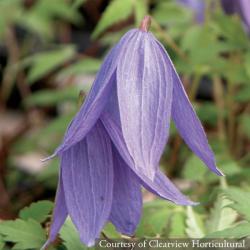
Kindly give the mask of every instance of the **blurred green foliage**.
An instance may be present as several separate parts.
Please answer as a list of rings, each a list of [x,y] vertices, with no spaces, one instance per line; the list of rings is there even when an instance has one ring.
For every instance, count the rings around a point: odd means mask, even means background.
[[[171,0],[112,0],[104,9],[95,27],[88,28],[91,45],[97,43],[101,51],[108,51],[127,29],[138,25],[144,15],[149,13],[152,17],[151,30],[167,49],[182,78],[187,91],[207,132],[209,140],[216,154],[218,166],[226,174],[226,178],[220,178],[209,172],[198,158],[189,152],[178,136],[177,131],[173,128],[166,153],[163,157],[161,166],[170,177],[177,180],[181,177],[180,185],[193,200],[202,202],[196,207],[180,207],[161,200],[146,202],[143,209],[143,216],[135,236],[140,237],[163,237],[188,238],[218,237],[235,238],[250,237],[250,196],[249,171],[250,159],[250,42],[238,15],[226,16],[218,4],[207,14],[203,24],[196,23],[193,12]],[[100,66],[102,57],[99,53],[90,54],[80,51],[68,36],[73,29],[82,29],[89,21],[83,13],[88,11],[83,7],[91,1],[83,0],[38,0],[34,1],[12,0],[0,0],[0,44],[7,50],[7,62],[1,66],[2,78],[0,88],[1,104],[7,113],[12,94],[18,91],[21,97],[17,110],[27,117],[33,114],[34,110],[40,114],[38,123],[33,121],[33,116],[29,117],[28,129],[11,144],[6,162],[7,173],[5,176],[8,190],[15,195],[17,187],[23,182],[29,186],[28,191],[33,187],[43,186],[43,192],[55,190],[58,170],[58,160],[53,160],[39,174],[28,174],[16,169],[18,164],[14,161],[15,157],[38,151],[43,156],[49,155],[60,142],[67,126],[78,108],[80,90],[88,92],[93,76]],[[47,226],[51,217],[52,203],[48,201],[39,201],[19,211],[18,219],[1,221],[0,226],[0,249],[39,249],[45,241],[48,230]],[[81,243],[72,223],[69,218],[62,229],[52,249],[86,249]],[[109,223],[103,231],[106,237],[115,238],[122,236]],[[12,199],[15,214],[22,206],[22,194]],[[200,87],[210,97],[205,100],[199,97]],[[22,30],[22,37],[17,37],[18,30]],[[54,199],[52,194],[47,198]]]

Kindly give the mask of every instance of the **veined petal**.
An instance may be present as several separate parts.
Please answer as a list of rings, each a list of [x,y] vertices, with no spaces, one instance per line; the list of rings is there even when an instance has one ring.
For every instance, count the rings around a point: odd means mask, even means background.
[[[110,216],[110,220],[115,226],[118,231],[123,234],[129,235],[133,235],[140,220],[142,207],[142,201],[141,186],[137,176],[135,174],[127,165],[121,157],[114,146],[112,147],[113,153],[114,175],[114,186],[112,207]]]
[[[167,53],[161,44],[156,40],[156,42],[161,50],[161,53],[165,55],[165,64],[168,64],[172,69],[172,73],[174,82],[173,91],[172,114],[172,118],[181,136],[192,151],[206,164],[209,169],[218,175],[223,175],[223,173],[217,168],[214,155],[210,147],[205,133],[201,123],[194,110],[190,102],[186,93],[179,77]]]
[[[65,221],[67,217],[68,213],[65,201],[64,191],[61,174],[60,173],[59,178],[57,190],[55,202],[55,206],[54,208],[52,220],[49,233],[49,238],[41,249],[42,250],[46,249],[50,243],[51,244],[54,241],[57,235]]]
[[[138,30],[137,38],[134,43],[127,47],[126,53],[124,53],[124,58],[118,62],[117,71],[117,89],[119,106],[121,123],[123,135],[129,152],[135,162],[135,166],[138,170],[143,171],[146,176],[153,179],[158,166],[159,161],[164,149],[167,140],[170,122],[171,111],[172,93],[173,88],[171,69],[165,64],[162,55],[158,56],[157,50],[159,50],[154,41],[150,33],[144,32]]]
[[[159,170],[158,170],[156,174],[156,179],[155,177],[154,183],[150,183],[149,181],[144,179],[143,183],[142,184],[147,190],[159,196],[164,199],[171,201],[179,205],[190,205],[192,206],[200,204],[189,200],[186,196],[181,193],[178,189],[169,179],[166,175]]]
[[[57,148],[53,155],[44,160],[48,160],[66,150],[84,138],[96,122],[98,119],[108,98],[110,92],[115,82],[115,73],[117,66],[118,61],[124,56],[124,51],[128,43],[135,34],[137,30],[131,30],[124,35],[119,42],[109,53],[106,57],[99,72],[98,73],[90,91],[84,103],[79,111],[69,125],[63,141],[61,145]]]
[[[80,235],[80,239],[88,246],[94,245],[95,241],[108,218],[111,210],[113,187],[113,164],[111,142],[101,122],[97,122],[96,124],[84,139],[66,151],[62,155],[62,175],[68,212]]]
[[[153,181],[149,178],[142,172],[137,170],[135,167],[133,160],[130,155],[128,151],[124,140],[122,134],[121,128],[118,122],[112,119],[109,113],[102,113],[101,119],[105,128],[107,131],[117,150],[123,159],[126,163],[134,172],[140,179],[143,186],[148,189],[152,192],[158,195],[162,198],[169,200],[177,204],[182,205],[196,205],[197,203],[192,202],[177,189],[171,181],[158,170],[157,171],[155,177]]]

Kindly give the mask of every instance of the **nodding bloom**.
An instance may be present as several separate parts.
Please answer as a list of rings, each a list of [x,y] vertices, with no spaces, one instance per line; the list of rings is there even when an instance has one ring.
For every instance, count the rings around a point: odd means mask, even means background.
[[[205,6],[205,1],[203,0],[177,0],[177,2],[189,8],[195,12],[195,17],[198,23],[203,23],[204,21]]]
[[[239,14],[244,24],[245,28],[248,33],[250,33],[250,1],[248,0],[236,0],[238,1],[232,0],[221,0],[221,3],[223,8],[227,14],[235,14],[235,13]]]
[[[168,138],[170,123],[170,119],[172,118],[183,139],[194,153],[206,164],[209,169],[219,175],[223,175],[216,167],[214,155],[210,148],[203,128],[186,94],[179,77],[167,53],[161,44],[148,30],[150,18],[145,16],[139,29],[132,29],[124,35],[119,42],[109,53],[104,61],[85,102],[70,124],[68,128],[62,143],[50,158],[56,155],[60,158],[60,172],[53,218],[49,238],[44,248],[53,241],[68,215],[70,216],[80,235],[81,241],[87,245],[92,246],[107,221],[111,221],[121,234],[133,235],[141,217],[142,201],[141,186],[162,198],[180,205],[192,205],[196,204],[183,195],[159,169],[159,162]]]

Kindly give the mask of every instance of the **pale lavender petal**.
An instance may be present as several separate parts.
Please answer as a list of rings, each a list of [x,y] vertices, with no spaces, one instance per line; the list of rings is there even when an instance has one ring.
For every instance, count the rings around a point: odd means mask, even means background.
[[[164,199],[166,199],[175,203],[179,205],[189,205],[194,206],[192,205],[197,205],[200,203],[190,201],[187,197],[183,195],[173,183],[168,179],[166,175],[159,170],[156,174],[156,179],[155,177],[154,183],[149,185],[149,182],[144,180],[143,184],[146,189]]]
[[[209,169],[218,175],[223,175],[221,171],[217,168],[214,155],[210,147],[205,133],[201,123],[194,110],[190,102],[186,93],[179,77],[167,53],[161,44],[157,41],[158,45],[161,50],[161,53],[165,55],[165,63],[169,65],[172,69],[173,79],[174,80],[172,110],[172,118],[181,136],[192,151],[206,164]]]
[[[135,34],[137,30],[131,30],[124,35],[119,42],[110,52],[106,57],[99,72],[98,73],[90,91],[85,101],[80,110],[74,118],[70,124],[65,135],[63,142],[56,150],[53,155],[43,160],[48,160],[66,150],[84,138],[89,131],[93,126],[98,119],[104,107],[107,100],[108,100],[109,94],[115,82],[115,73],[117,66],[118,61],[124,56],[124,51],[126,48],[127,44]]]
[[[117,150],[126,163],[134,172],[140,179],[143,186],[163,198],[171,201],[177,204],[182,205],[196,205],[197,203],[192,202],[185,196],[173,185],[169,179],[160,172],[160,170],[157,170],[155,177],[153,181],[149,178],[142,172],[137,170],[131,157],[128,151],[124,140],[122,134],[121,128],[118,121],[113,120],[109,113],[103,113],[101,117],[102,123],[103,121],[104,126],[107,131]]]
[[[103,227],[109,216],[112,202],[113,184],[113,164],[111,142],[101,122],[97,122],[96,124],[83,140],[73,146],[62,154],[62,175],[68,212],[80,235],[80,239],[88,246],[94,245],[95,241]]]
[[[246,28],[249,33],[250,29],[250,1],[248,0],[239,0],[238,2],[240,9],[240,13],[238,14],[240,14],[242,18]]]
[[[142,207],[142,199],[141,186],[137,176],[135,174],[127,165],[121,157],[113,145],[113,153],[114,175],[114,186],[112,207],[110,216],[110,220],[115,226],[118,232],[128,235],[133,235],[140,220]]]
[[[55,239],[57,235],[65,221],[67,217],[68,213],[65,201],[64,190],[61,174],[60,173],[59,178],[57,190],[55,202],[55,206],[54,208],[52,220],[49,233],[49,238],[41,249],[42,250],[46,249]]]
[[[118,61],[117,72],[117,90],[122,130],[128,150],[134,161],[137,169],[144,172],[149,178],[153,179],[156,171],[167,140],[170,122],[172,95],[173,86],[171,70],[164,62],[163,56],[158,56],[157,50],[160,49],[156,46],[151,34],[147,32],[139,31],[138,29],[137,39],[127,47],[127,51],[124,54],[123,60]]]

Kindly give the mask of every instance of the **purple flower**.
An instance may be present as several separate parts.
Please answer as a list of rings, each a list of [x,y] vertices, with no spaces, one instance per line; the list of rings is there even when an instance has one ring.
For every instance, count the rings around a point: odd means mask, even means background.
[[[232,0],[221,0],[221,2],[222,6],[226,13],[230,14],[234,14],[235,13],[239,14],[244,24],[247,31],[248,32],[250,33],[250,1],[248,0],[236,0],[238,1]]]
[[[205,8],[206,7],[205,4],[204,0],[177,0],[177,2],[193,10],[195,13],[196,20],[200,23],[202,23],[204,22]]]
[[[151,33],[147,32],[150,18],[145,17],[140,28],[131,30],[122,37],[120,41],[108,54],[96,78],[84,104],[67,129],[63,142],[51,157],[58,155],[61,161],[59,181],[52,224],[49,238],[44,248],[53,241],[68,215],[70,216],[78,231],[82,242],[91,247],[107,221],[111,221],[119,232],[132,236],[141,218],[142,201],[141,186],[162,198],[180,205],[196,205],[183,195],[159,169],[159,161],[167,141],[171,116],[182,137],[194,153],[204,161],[208,168],[217,174],[222,175],[216,166],[214,157],[201,124],[187,97],[181,82],[167,53],[162,46]]]

